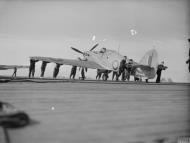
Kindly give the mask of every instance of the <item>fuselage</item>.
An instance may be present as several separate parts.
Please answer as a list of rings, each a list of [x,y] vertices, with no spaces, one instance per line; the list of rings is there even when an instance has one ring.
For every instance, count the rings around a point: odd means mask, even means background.
[[[124,57],[114,50],[104,49],[105,50],[95,51],[89,51],[85,52],[84,57],[87,61],[91,61],[95,62],[105,69],[113,71],[119,71],[120,63]],[[141,78],[152,79],[154,78],[156,74],[158,57],[157,53],[155,49],[151,49],[153,50],[149,50],[143,57],[139,63],[137,63],[133,61],[131,75]]]
[[[88,61],[92,61],[97,63],[101,65],[104,68],[110,70],[117,71],[119,68],[120,62],[123,58],[124,57],[117,52],[113,50],[107,50],[103,52],[99,51],[87,51],[84,56]]]

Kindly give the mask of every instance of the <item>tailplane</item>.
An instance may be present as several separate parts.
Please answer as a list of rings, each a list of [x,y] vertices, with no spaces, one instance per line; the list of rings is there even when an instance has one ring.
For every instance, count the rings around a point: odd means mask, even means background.
[[[148,51],[142,58],[139,63],[143,65],[146,65],[156,69],[158,64],[158,55],[156,50],[154,49],[152,49]]]

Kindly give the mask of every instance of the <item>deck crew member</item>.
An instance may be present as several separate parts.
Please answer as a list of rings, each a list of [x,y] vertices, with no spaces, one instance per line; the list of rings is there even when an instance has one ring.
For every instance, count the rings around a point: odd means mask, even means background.
[[[45,70],[47,65],[47,63],[48,63],[50,62],[42,61],[41,69],[41,73],[40,77],[44,77]]]
[[[127,56],[124,56],[124,57],[120,63],[119,72],[119,77],[122,73],[122,78],[121,78],[123,82],[125,79],[125,74],[126,66],[126,62]]]
[[[106,80],[110,77],[109,76],[108,74],[112,71],[106,70],[103,74],[102,79],[106,81],[108,81]]]
[[[100,51],[100,53],[104,54],[106,52],[106,48],[104,46]]]
[[[30,63],[29,72],[29,79],[31,77],[31,73],[33,78],[34,77],[35,71],[35,63],[39,60],[30,59]]]
[[[85,70],[87,73],[87,68],[81,67],[78,69],[81,70],[81,76],[82,77],[78,78],[84,80],[86,78],[85,75]]]
[[[118,78],[117,77],[118,72],[117,71],[113,71],[112,76],[112,81],[116,78],[114,77]]]
[[[190,71],[190,57],[186,62],[186,64],[189,64],[189,73]]]
[[[13,71],[12,77],[16,77],[17,69],[17,67],[14,67],[14,73]]]
[[[75,79],[76,72],[77,68],[77,66],[72,66],[70,76],[70,80],[71,78]]]
[[[164,61],[162,61],[161,64],[158,65],[157,72],[156,71],[157,75],[156,83],[160,83],[161,74],[162,70],[164,70],[168,68],[167,66],[164,66]]]
[[[97,72],[96,79],[100,80],[99,79],[101,78],[102,74],[103,73],[101,69],[97,69]]]
[[[186,62],[186,64],[189,64],[189,73],[190,71],[190,47],[189,49],[189,58]],[[188,40],[190,44],[190,39],[188,39]]]
[[[127,76],[128,77],[126,77],[129,82],[130,79],[131,72],[132,70],[133,60],[131,58],[127,64],[126,63]]]
[[[56,65],[54,69],[53,76],[53,78],[56,78],[59,72],[59,71],[61,64],[56,63]]]

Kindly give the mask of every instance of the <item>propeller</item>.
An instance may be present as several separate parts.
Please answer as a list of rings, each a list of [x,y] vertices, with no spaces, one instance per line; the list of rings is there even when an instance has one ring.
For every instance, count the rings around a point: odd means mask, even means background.
[[[84,55],[88,55],[88,54],[77,49],[73,47],[70,48],[73,49],[75,51]],[[97,42],[97,44],[93,46],[90,50],[91,51],[95,49],[99,44]]]
[[[91,51],[95,49],[99,44],[97,42],[97,44],[93,46],[90,50]]]
[[[73,49],[75,51],[84,55],[84,52],[82,52],[79,50],[73,47],[70,48]]]

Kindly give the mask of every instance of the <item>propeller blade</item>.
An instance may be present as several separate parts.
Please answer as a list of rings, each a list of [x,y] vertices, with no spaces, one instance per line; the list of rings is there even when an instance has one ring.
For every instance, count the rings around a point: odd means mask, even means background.
[[[99,44],[98,43],[92,47],[90,51],[94,50]]]
[[[83,54],[85,53],[83,52],[82,52],[79,50],[73,47],[70,48],[77,52]]]

